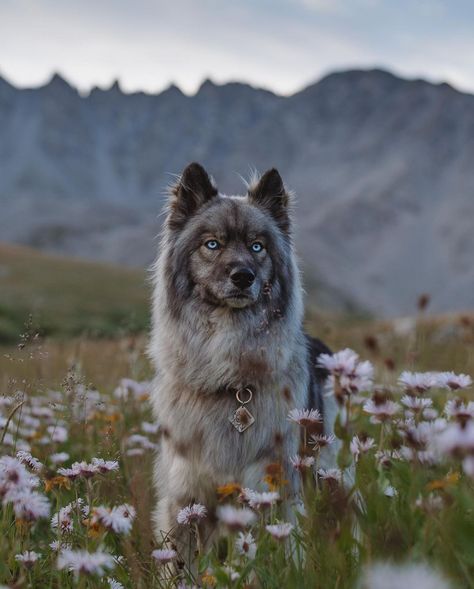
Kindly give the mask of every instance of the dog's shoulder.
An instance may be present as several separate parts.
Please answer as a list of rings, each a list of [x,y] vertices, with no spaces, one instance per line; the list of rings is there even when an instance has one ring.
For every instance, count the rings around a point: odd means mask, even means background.
[[[307,350],[308,350],[308,366],[310,376],[307,399],[307,408],[312,409],[317,409],[323,413],[324,409],[323,404],[323,388],[328,376],[327,370],[318,364],[318,360],[321,354],[332,354],[330,348],[318,338],[314,338],[305,334]]]

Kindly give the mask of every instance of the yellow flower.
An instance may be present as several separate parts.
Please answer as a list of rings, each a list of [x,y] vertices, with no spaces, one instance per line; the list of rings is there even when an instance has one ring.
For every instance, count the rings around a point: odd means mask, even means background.
[[[63,476],[56,476],[49,479],[44,480],[45,491],[48,492],[55,488],[55,487],[69,489],[71,488],[71,481],[67,478]]]
[[[220,501],[235,494],[239,494],[242,490],[240,485],[236,483],[232,482],[221,486],[217,486],[217,493]]]
[[[202,583],[204,587],[215,587],[217,583],[217,580],[215,576],[214,576],[208,572],[207,572],[203,575],[202,579]]]
[[[426,485],[427,490],[430,491],[444,489],[450,486],[456,485],[460,478],[460,472],[453,472],[449,473],[442,479],[432,481]]]

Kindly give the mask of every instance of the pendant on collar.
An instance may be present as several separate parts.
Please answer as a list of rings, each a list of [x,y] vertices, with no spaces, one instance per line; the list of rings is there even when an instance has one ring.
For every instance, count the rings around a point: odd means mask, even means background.
[[[230,417],[229,415],[229,420],[239,433],[243,432],[251,426],[255,422],[255,418],[245,406],[252,400],[253,392],[250,387],[245,387],[238,390],[237,391],[235,396],[237,401],[240,405]]]

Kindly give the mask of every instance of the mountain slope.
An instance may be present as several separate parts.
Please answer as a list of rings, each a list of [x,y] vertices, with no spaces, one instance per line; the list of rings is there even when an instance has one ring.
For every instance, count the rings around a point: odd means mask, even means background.
[[[243,84],[216,85],[206,80],[195,96],[187,96],[174,86],[157,95],[123,94],[117,83],[107,91],[96,89],[84,97],[57,75],[45,87],[20,91],[0,79],[0,239],[18,242],[54,251],[135,265],[148,264],[154,256],[164,189],[189,160],[198,160],[208,167],[224,193],[241,191],[243,186],[238,174],[248,175],[251,169],[278,166],[288,185],[297,192],[297,245],[303,259],[308,285],[323,284],[341,295],[335,298],[336,307],[351,301],[357,306],[388,315],[412,311],[419,293],[430,292],[434,310],[455,310],[473,307],[474,275],[474,197],[474,97],[457,92],[449,86],[400,79],[382,70],[337,72],[287,99]]]

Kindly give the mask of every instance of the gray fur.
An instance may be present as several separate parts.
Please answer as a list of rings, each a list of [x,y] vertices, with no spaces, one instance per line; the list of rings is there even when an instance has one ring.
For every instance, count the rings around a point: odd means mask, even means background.
[[[155,412],[163,431],[155,469],[155,481],[158,498],[155,520],[158,537],[176,526],[176,511],[191,502],[201,502],[212,512],[216,505],[216,487],[232,481],[257,489],[261,485],[266,465],[278,461],[287,464],[289,457],[299,452],[299,429],[286,418],[292,408],[307,408],[309,391],[321,403],[322,380],[312,379],[308,341],[302,329],[303,308],[302,289],[291,237],[290,197],[275,169],[269,171],[242,197],[219,195],[199,164],[190,164],[173,190],[158,259],[154,267],[153,324],[149,353],[156,369],[152,398]],[[227,419],[238,406],[233,391],[250,384],[256,393],[248,407],[257,421],[247,430],[240,434]],[[251,268],[256,280],[241,296],[232,299],[234,288],[228,276],[231,269],[240,265]],[[218,253],[208,250],[203,242],[214,238],[223,244]],[[265,252],[256,254],[248,248],[255,239],[265,244]],[[288,471],[291,496],[296,497],[298,490],[297,479]]]

